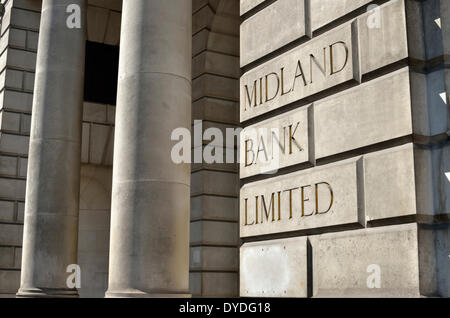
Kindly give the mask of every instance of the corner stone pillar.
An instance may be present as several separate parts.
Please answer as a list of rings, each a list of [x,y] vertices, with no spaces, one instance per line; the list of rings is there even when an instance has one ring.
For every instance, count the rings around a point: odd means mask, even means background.
[[[177,128],[189,128],[191,124],[191,41],[192,1],[158,0],[128,0],[123,2],[118,95],[113,176],[109,278],[109,287],[106,297],[189,297],[189,219],[190,197],[190,164],[177,165],[171,161],[171,151],[174,144],[171,140],[172,131]]]
[[[77,235],[78,231],[81,130],[85,52],[86,15],[86,0],[43,0],[37,60],[30,138],[29,161],[26,194],[21,284],[17,297],[78,297],[77,289],[69,289],[66,282],[70,273],[66,272],[68,266],[77,263]],[[67,20],[70,15],[67,11],[68,5],[78,5],[81,10],[76,11],[81,14],[81,28],[68,29]]]

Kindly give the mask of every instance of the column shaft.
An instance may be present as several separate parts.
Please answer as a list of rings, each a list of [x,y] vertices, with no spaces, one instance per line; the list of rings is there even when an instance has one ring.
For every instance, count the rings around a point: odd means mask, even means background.
[[[189,128],[191,123],[191,1],[163,0],[128,0],[123,2],[120,61],[113,176],[109,280],[108,297],[134,297],[189,296],[189,217],[190,195],[190,164],[177,165],[171,161],[171,133],[176,128]]]
[[[37,60],[32,116],[26,196],[21,282],[21,286],[17,295],[21,297],[74,297],[78,295],[76,289],[69,289],[66,282],[69,275],[66,271],[68,265],[77,264],[77,239],[78,231],[81,131],[86,31],[86,0],[43,0]],[[81,28],[68,28],[67,21],[71,14],[67,10],[69,5],[76,5],[73,19],[81,18]]]

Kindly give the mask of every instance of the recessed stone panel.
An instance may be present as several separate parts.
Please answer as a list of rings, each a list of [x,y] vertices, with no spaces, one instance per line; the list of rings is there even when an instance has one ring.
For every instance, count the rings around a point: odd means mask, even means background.
[[[359,148],[412,134],[411,96],[410,92],[409,69],[404,67],[403,69],[335,95],[314,104],[315,154],[316,159],[322,158]]]
[[[372,229],[367,229],[341,233],[326,234],[315,237],[310,237],[313,254],[313,297],[420,297],[419,288],[418,232],[416,223]]]
[[[358,164],[359,158],[356,158],[325,166],[314,168],[245,185],[241,190],[240,201],[240,237],[246,237],[302,230],[309,230],[339,225],[359,224],[360,220],[359,213]]]
[[[352,49],[352,29],[351,24],[346,24],[293,49],[274,59],[246,73],[241,77],[240,84],[241,121],[247,120],[307,97],[350,80],[354,78],[354,71]]]
[[[285,167],[310,161],[308,135],[309,126],[308,121],[309,107],[303,107],[298,109],[246,128],[241,134],[241,144],[240,177],[244,178],[255,175],[262,174],[273,174],[278,172],[278,170]]]
[[[244,244],[240,250],[241,277],[240,282],[240,297],[307,297],[307,241],[305,237],[298,238],[278,240]]]
[[[305,30],[305,13],[304,0],[278,0],[243,22],[241,25],[240,35],[241,51],[240,57],[241,61],[241,67],[246,65],[272,52],[293,41],[306,35]]]

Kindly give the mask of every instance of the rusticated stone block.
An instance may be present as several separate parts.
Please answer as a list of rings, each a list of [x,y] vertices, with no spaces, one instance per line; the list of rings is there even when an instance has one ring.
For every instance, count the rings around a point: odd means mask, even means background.
[[[418,230],[416,224],[403,225],[338,233],[326,234],[310,238],[313,252],[313,291],[314,297],[416,297],[420,296],[419,277],[418,244]]]
[[[241,190],[240,201],[240,237],[245,237],[301,230],[309,230],[339,225],[352,225],[357,226],[362,221],[361,208],[362,201],[360,197],[358,184],[360,171],[358,162],[359,158],[355,158],[337,163],[297,172],[287,175],[245,185]]]
[[[241,62],[241,67],[246,65],[260,58],[293,41],[306,35],[305,20],[305,6],[303,0],[278,0],[242,23],[240,33],[241,52],[240,56]]]

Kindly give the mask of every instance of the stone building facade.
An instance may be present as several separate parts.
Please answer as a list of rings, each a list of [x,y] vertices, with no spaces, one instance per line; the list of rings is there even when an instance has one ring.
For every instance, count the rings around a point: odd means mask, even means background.
[[[240,256],[240,296],[309,297],[389,297],[449,296],[449,203],[450,185],[447,173],[449,169],[449,127],[447,51],[450,42],[449,31],[448,1],[375,1],[279,0],[274,2],[241,1],[241,66],[244,72],[241,78],[240,118],[245,129],[241,136],[241,148],[245,152],[240,164],[241,189],[240,196],[240,235],[243,241]],[[274,136],[259,128],[276,128],[279,133]]]
[[[450,185],[445,173],[450,171],[448,95],[450,81],[447,63],[450,46],[450,4],[445,0],[275,0],[84,0],[2,0],[6,10],[1,23],[0,56],[0,297],[105,297],[191,296],[198,297],[273,296],[277,297],[414,296],[450,297],[449,236]],[[245,128],[241,137],[241,163],[199,163],[177,165],[170,160],[171,132],[180,126],[203,133],[209,129]],[[267,147],[250,148],[251,128],[278,128],[285,140],[269,138]],[[78,291],[67,287],[67,265],[79,264],[82,279]],[[78,5],[82,19],[81,28],[67,28],[70,5]],[[248,157],[279,147],[275,162],[261,163]],[[230,147],[228,141],[215,149]],[[202,141],[201,151],[210,143]],[[252,144],[260,145],[258,135]]]

